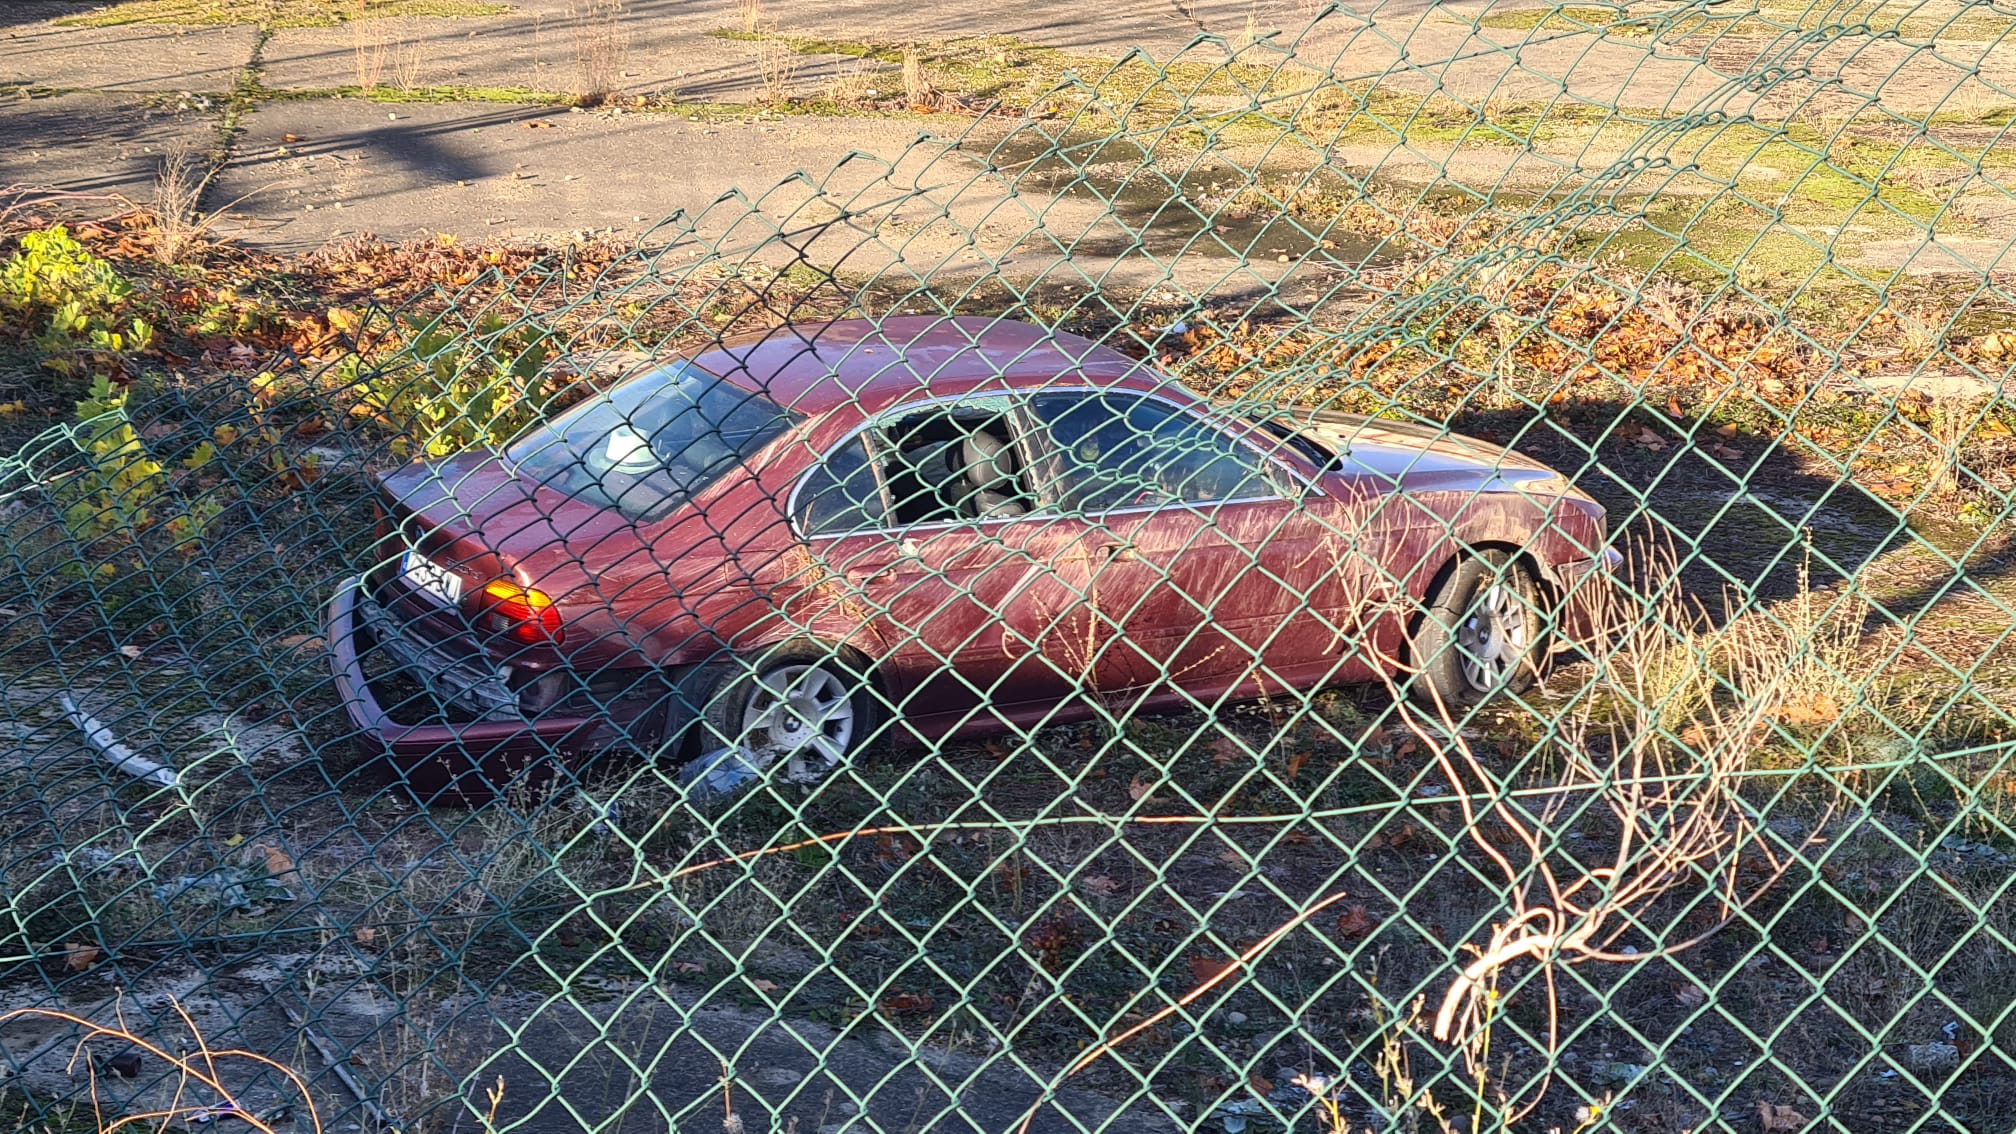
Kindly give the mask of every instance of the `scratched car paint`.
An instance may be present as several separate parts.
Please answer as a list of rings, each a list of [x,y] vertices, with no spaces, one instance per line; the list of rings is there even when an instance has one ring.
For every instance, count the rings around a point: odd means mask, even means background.
[[[1000,320],[907,318],[788,327],[655,367],[583,402],[504,447],[410,465],[380,477],[380,566],[342,585],[328,611],[336,677],[362,744],[425,790],[488,791],[535,765],[567,765],[618,748],[661,759],[733,752],[741,770],[815,779],[876,741],[904,744],[1403,676],[1421,697],[1460,707],[1525,688],[1552,649],[1586,631],[1586,596],[1610,564],[1603,509],[1556,472],[1509,450],[1394,421],[1202,398],[1153,366],[1073,335]]]

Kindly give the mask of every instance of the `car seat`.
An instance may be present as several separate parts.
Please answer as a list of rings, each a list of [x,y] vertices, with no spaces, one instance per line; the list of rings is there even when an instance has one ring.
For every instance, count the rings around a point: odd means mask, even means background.
[[[1017,516],[1027,513],[1026,505],[1018,498],[1013,452],[1007,442],[986,429],[976,429],[962,444],[964,490],[964,506],[977,517]]]

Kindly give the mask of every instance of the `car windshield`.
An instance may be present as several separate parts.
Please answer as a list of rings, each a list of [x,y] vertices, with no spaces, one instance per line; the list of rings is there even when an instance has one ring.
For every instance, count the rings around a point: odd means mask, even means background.
[[[678,363],[636,377],[526,432],[509,447],[505,456],[518,472],[557,490],[616,510],[632,519],[645,522],[659,520],[794,425],[798,418],[772,401],[687,364]]]

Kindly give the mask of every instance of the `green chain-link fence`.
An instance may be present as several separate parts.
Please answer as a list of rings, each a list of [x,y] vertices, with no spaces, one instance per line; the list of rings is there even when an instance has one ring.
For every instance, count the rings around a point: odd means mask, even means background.
[[[1319,10],[1160,62],[1137,56],[980,115],[966,128],[669,219],[632,249],[404,251],[398,287],[353,289],[283,335],[267,316],[302,297],[246,268],[236,326],[134,327],[135,295],[91,249],[45,231],[15,240],[0,285],[47,367],[31,390],[71,418],[53,429],[17,402],[5,495],[4,1005],[5,1101],[24,1129],[89,1127],[121,1116],[339,1129],[976,1131],[1997,1130],[2016,1091],[2010,1044],[2009,514],[2016,418],[2001,389],[2016,353],[2014,8],[1927,3]],[[394,261],[330,252],[368,280]],[[131,1033],[84,1042],[79,1018]]]

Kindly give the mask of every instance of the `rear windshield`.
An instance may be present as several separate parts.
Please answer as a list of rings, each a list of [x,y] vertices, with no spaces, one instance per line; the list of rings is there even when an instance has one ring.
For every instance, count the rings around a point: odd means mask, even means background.
[[[504,455],[518,472],[557,490],[614,509],[634,520],[649,522],[662,518],[797,423],[799,418],[772,401],[682,362],[631,379],[520,435]]]

